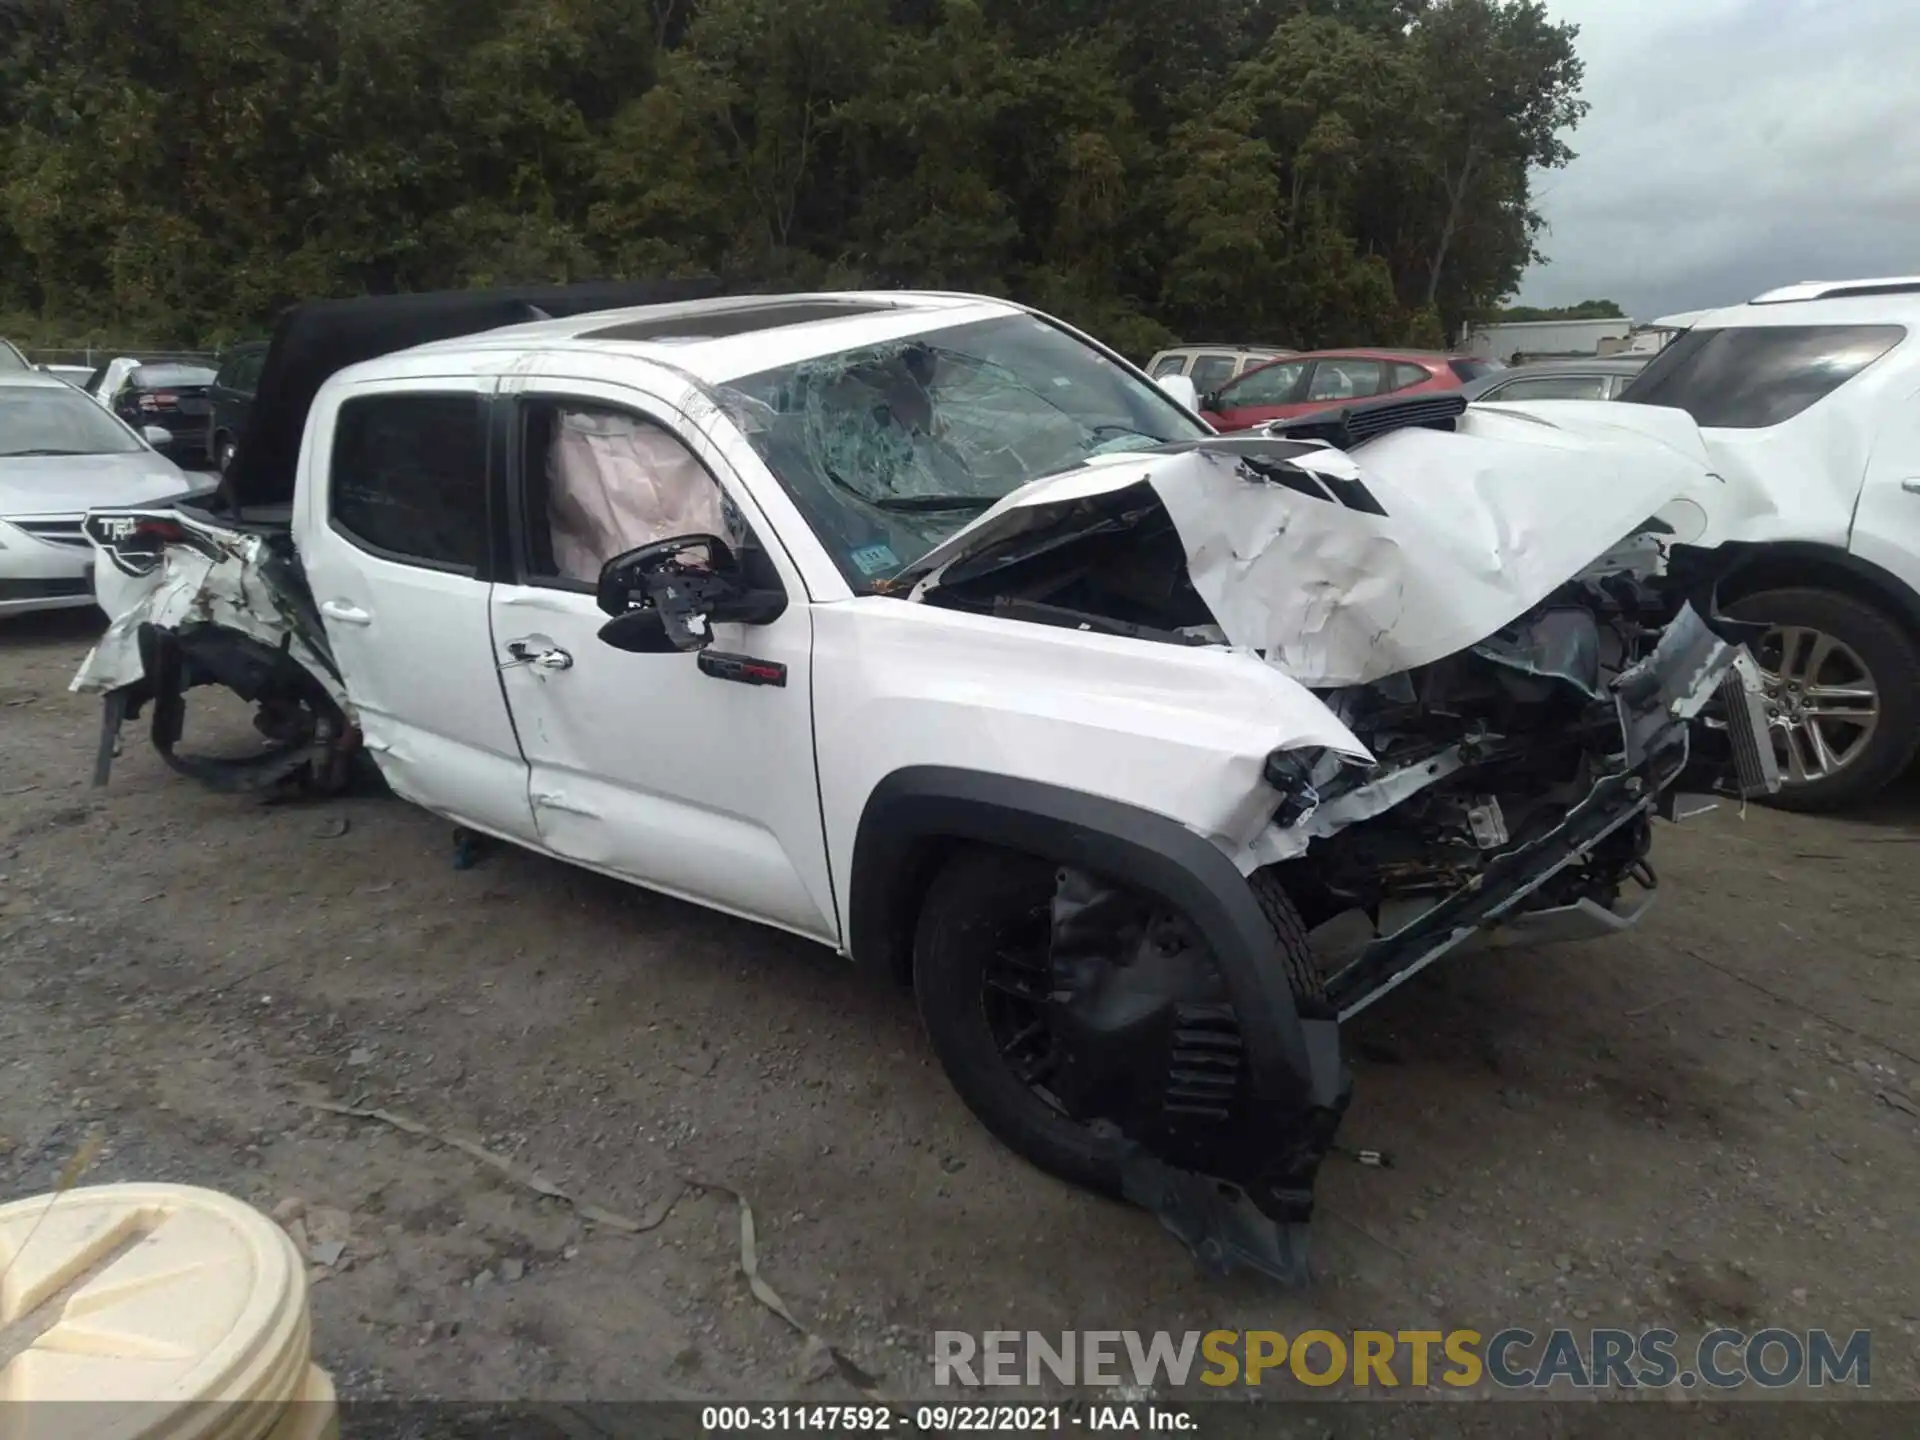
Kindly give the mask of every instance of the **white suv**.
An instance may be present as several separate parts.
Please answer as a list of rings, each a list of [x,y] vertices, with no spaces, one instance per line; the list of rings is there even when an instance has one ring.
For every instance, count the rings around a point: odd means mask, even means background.
[[[1677,408],[1692,416],[1705,460],[1726,484],[1699,545],[1713,548],[1709,568],[1727,615],[1767,626],[1757,656],[1767,673],[1772,726],[1785,783],[1777,802],[1793,808],[1822,811],[1865,798],[1906,768],[1920,742],[1920,277],[1793,285],[1702,317],[1653,361],[1621,398],[1630,404]],[[1621,421],[1634,422],[1631,409],[1608,407]]]

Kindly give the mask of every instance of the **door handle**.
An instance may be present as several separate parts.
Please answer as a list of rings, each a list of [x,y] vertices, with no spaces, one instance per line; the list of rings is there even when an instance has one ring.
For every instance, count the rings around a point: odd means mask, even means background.
[[[507,650],[512,659],[504,668],[526,665],[553,671],[565,670],[572,667],[573,659],[569,653],[557,647],[543,650],[534,650],[522,641],[509,643]]]
[[[337,600],[329,600],[322,603],[320,607],[323,615],[346,624],[364,627],[370,625],[373,618],[370,613],[348,602]]]
[[[1901,489],[1908,494],[1920,495],[1920,478],[1909,478],[1901,481]]]

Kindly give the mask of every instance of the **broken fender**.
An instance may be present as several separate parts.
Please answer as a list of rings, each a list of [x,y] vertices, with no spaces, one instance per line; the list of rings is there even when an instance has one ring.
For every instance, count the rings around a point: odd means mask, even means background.
[[[169,509],[90,513],[84,526],[100,557],[96,570],[96,595],[112,622],[83,662],[69,689],[103,695],[103,722],[94,780],[106,783],[122,723],[152,705],[152,743],[170,767],[223,790],[271,790],[293,782],[343,786],[356,734],[353,709],[331,655],[284,534],[241,531]],[[186,691],[207,684],[221,685],[257,706],[255,726],[269,746],[233,759],[183,755],[176,748],[184,729]]]

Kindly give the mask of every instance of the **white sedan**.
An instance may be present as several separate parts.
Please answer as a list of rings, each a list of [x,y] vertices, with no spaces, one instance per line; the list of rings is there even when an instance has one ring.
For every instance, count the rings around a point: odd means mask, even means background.
[[[35,372],[0,374],[0,615],[92,605],[92,547],[81,532],[81,520],[91,507],[152,504],[180,496],[195,488],[191,479],[142,436],[61,379]]]

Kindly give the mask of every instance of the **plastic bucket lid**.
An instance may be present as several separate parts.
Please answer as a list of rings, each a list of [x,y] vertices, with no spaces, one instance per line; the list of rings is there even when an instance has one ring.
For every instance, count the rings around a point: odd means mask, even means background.
[[[303,1259],[279,1225],[225,1194],[191,1187],[138,1183],[88,1188],[0,1205],[0,1402],[0,1418],[0,1440],[257,1440],[303,1412],[332,1414],[329,1405],[285,1409],[297,1399],[331,1400],[331,1382],[309,1364],[310,1333]]]
[[[296,1397],[297,1403],[287,1410],[267,1440],[338,1440],[338,1427],[335,1390],[330,1375],[316,1366],[308,1365],[304,1384]]]

